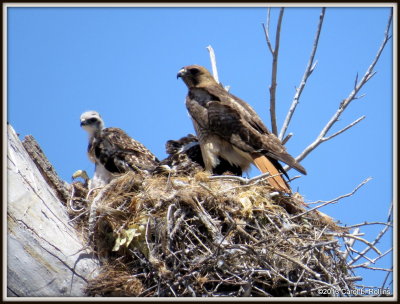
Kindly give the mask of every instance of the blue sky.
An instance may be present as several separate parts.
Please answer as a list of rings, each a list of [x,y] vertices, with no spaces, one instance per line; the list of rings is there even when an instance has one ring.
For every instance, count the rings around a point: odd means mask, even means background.
[[[175,78],[180,67],[192,64],[199,64],[211,69],[207,46],[211,45],[216,53],[220,82],[231,87],[230,92],[250,103],[269,127],[269,93],[271,61],[261,24],[266,22],[267,8],[28,8],[8,8],[8,80],[8,120],[22,139],[28,133],[34,136],[61,177],[70,183],[72,173],[82,168],[91,174],[94,168],[86,156],[87,134],[79,127],[79,115],[86,110],[96,110],[103,116],[106,126],[119,127],[144,144],[160,159],[165,158],[164,143],[170,139],[177,139],[194,131],[184,104],[187,89],[181,80]],[[291,187],[304,195],[306,202],[328,200],[350,192],[367,177],[374,178],[353,196],[321,210],[343,223],[349,225],[370,221],[385,221],[393,195],[392,181],[393,125],[392,41],[389,41],[375,69],[377,73],[362,89],[361,94],[367,94],[364,98],[353,101],[329,134],[336,132],[361,116],[366,114],[366,119],[343,134],[321,145],[302,162],[309,174],[294,181]],[[332,8],[327,9],[317,54],[318,65],[309,79],[289,129],[294,135],[286,145],[290,154],[297,156],[313,141],[337,109],[340,102],[350,94],[357,72],[362,77],[373,59],[382,41],[390,10],[386,8]],[[321,8],[292,8],[285,9],[282,26],[277,85],[277,120],[280,129],[308,61]],[[367,272],[362,283],[366,285],[379,285],[383,280],[383,272]],[[370,226],[363,229],[366,239],[372,239],[382,227]],[[378,246],[384,251],[392,245],[388,234]],[[276,7],[271,14],[272,38],[278,11]],[[376,266],[391,267],[391,255]],[[289,175],[298,175],[290,170]]]

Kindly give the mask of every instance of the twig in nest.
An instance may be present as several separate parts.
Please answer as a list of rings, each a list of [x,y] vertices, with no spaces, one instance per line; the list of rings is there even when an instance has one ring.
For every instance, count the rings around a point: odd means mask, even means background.
[[[102,189],[104,187],[95,187],[97,188],[93,188],[89,190],[86,196],[86,199],[89,200],[90,195],[96,190]]]
[[[209,180],[228,180],[237,181],[247,186],[253,185],[263,180],[264,179],[275,177],[283,174],[276,174],[271,176],[269,172],[267,172],[262,174],[255,177],[249,179],[238,176],[226,175],[215,176],[211,176],[210,175]]]
[[[195,196],[193,200],[197,208],[198,212],[197,214],[200,219],[207,228],[211,234],[212,235],[212,239],[218,244],[223,238],[222,234],[220,232],[213,222],[211,216],[206,212],[201,204]]]
[[[89,242],[93,239],[97,215],[97,211],[99,204],[104,198],[108,193],[108,192],[112,190],[115,185],[116,185],[125,178],[125,175],[122,175],[113,179],[110,183],[103,187],[101,190],[93,200],[90,209],[88,222],[89,232]]]
[[[292,257],[281,252],[279,252],[272,250],[273,253],[290,261],[296,264],[314,276],[319,279],[320,277],[321,279],[321,275],[317,273],[311,269],[306,265],[305,265],[296,259]]]

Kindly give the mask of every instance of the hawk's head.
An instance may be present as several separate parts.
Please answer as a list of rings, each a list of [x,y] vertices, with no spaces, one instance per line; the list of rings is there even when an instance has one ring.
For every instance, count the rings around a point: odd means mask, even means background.
[[[85,129],[90,135],[94,134],[96,132],[101,131],[104,127],[104,123],[99,113],[95,111],[88,111],[83,113],[80,117],[80,123],[81,127]]]
[[[198,141],[197,137],[192,134],[188,134],[187,136],[183,137],[178,140],[168,140],[166,144],[166,153],[170,155],[171,155],[184,152],[188,150],[192,147],[199,144]]]
[[[198,65],[192,65],[184,67],[177,73],[177,78],[181,77],[182,79],[188,87],[189,89],[192,88],[197,88],[206,86],[212,83],[216,83],[214,78],[213,77],[206,68],[203,67]]]

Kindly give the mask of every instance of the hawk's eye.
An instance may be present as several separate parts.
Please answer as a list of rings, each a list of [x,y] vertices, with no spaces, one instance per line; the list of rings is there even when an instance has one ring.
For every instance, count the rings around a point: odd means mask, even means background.
[[[196,75],[199,74],[200,70],[196,68],[192,68],[191,67],[190,72],[192,75]]]
[[[95,118],[90,118],[89,120],[88,118],[88,123],[91,124],[92,124],[97,122],[97,119]]]

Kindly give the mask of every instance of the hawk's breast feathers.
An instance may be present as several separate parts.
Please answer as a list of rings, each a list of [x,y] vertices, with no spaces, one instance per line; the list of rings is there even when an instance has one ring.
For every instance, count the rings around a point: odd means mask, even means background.
[[[99,113],[93,111],[89,111],[81,114],[81,126],[88,132],[89,136],[88,153],[89,159],[95,163],[96,167],[92,185],[97,186],[101,186],[106,184],[117,174],[124,173],[128,171],[134,171],[141,174],[148,174],[155,168],[158,163],[157,159],[144,145],[127,135],[122,129],[116,128],[104,128],[104,124]]]
[[[244,101],[228,92],[216,82],[209,72],[203,67],[194,65],[183,68],[179,73],[189,90],[186,100],[186,106],[192,118],[195,129],[198,136],[207,170],[211,171],[216,162],[216,157],[221,156],[245,170],[252,162],[263,172],[268,172],[275,176],[280,173],[286,174],[278,161],[282,161],[305,175],[305,169],[290,155],[277,137],[268,130],[254,110]],[[279,174],[276,178],[271,178],[271,184],[282,191],[289,191],[289,188]]]

